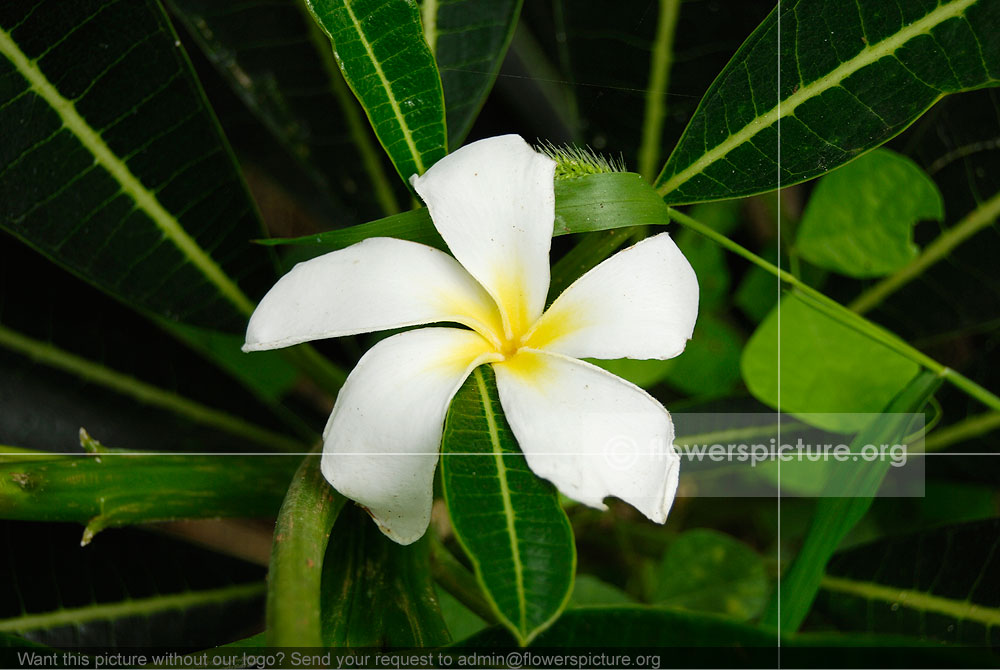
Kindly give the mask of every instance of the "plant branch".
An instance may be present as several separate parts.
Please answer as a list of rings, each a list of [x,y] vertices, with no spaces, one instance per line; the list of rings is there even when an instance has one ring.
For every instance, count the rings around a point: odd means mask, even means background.
[[[878,306],[889,296],[919,276],[932,265],[943,259],[955,248],[976,233],[994,223],[1000,215],[1000,191],[967,215],[957,224],[937,237],[912,261],[893,274],[883,279],[869,288],[848,305],[848,308],[859,314],[863,314]]]
[[[644,119],[641,143],[638,154],[639,173],[651,184],[657,176],[664,117],[666,113],[666,99],[673,56],[673,44],[681,0],[659,0],[659,17],[655,39],[651,56],[649,82],[647,86]]]
[[[432,573],[435,580],[441,587],[488,624],[493,625],[498,623],[497,617],[484,596],[475,577],[463,566],[456,559],[436,535],[430,532],[431,538],[431,552],[430,561]]]
[[[795,276],[760,257],[701,222],[670,207],[669,215],[674,221],[711,239],[727,250],[740,256],[777,277],[795,290],[798,297],[836,321],[882,344],[890,349],[940,376],[992,409],[1000,410],[1000,397],[959,373],[921,352],[894,334],[877,325],[806,284]]]

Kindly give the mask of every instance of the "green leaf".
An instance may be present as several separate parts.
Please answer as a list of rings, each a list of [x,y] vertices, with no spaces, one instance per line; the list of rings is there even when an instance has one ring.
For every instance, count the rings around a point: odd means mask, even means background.
[[[170,25],[155,0],[133,2],[77,3],[57,6],[39,1],[8,5],[0,15],[0,77],[0,133],[5,139],[0,155],[0,225],[75,274],[128,303],[171,319],[235,332],[242,329],[254,303],[246,294],[259,295],[271,280],[270,257],[245,242],[261,233],[253,206]]]
[[[781,587],[769,603],[763,619],[766,624],[780,626],[780,630],[795,631],[800,627],[813,604],[827,563],[845,536],[867,512],[892,463],[889,459],[862,460],[838,462],[826,489],[818,501],[812,522],[798,554],[781,579]],[[902,443],[911,430],[912,413],[921,411],[941,383],[941,377],[924,370],[884,408],[884,412],[851,440],[851,452],[859,452],[865,445]]]
[[[592,363],[643,388],[649,388],[663,382],[689,395],[722,395],[731,390],[739,381],[739,363],[742,338],[734,328],[720,318],[703,314],[699,319],[692,338],[687,344],[683,353],[673,359],[663,360],[638,360],[628,359],[606,360],[586,359]]]
[[[104,533],[86,548],[79,545],[79,528],[74,524],[2,522],[0,526],[0,549],[6,559],[0,569],[0,634],[17,633],[36,643],[72,647],[208,647],[234,640],[259,623],[265,590],[262,568],[146,532],[127,529]],[[168,617],[171,625],[156,625]]]
[[[333,216],[351,223],[398,211],[393,186],[400,186],[391,174],[391,168],[357,102],[345,82],[326,39],[300,0],[281,0],[255,4],[214,2],[210,0],[167,0],[168,6],[227,84],[263,128],[256,125],[245,131],[223,103],[215,106],[236,148],[254,157],[254,165],[269,172],[291,188],[303,188],[293,181],[304,174],[326,197]],[[303,167],[292,176],[283,174],[276,160],[261,156],[260,130],[268,130],[293,164]]]
[[[893,138],[945,94],[991,85],[1000,80],[1000,52],[993,37],[1000,26],[1000,10],[992,0],[946,0],[940,3],[884,0],[847,4],[831,0],[792,0],[781,3],[751,35],[708,90],[656,182],[657,191],[671,204],[747,196],[787,186],[814,178]],[[779,170],[779,125],[781,161]]]
[[[448,131],[448,145],[455,148],[461,146],[492,88],[514,32],[523,0],[422,0],[421,5],[424,33],[439,70],[444,94]]]
[[[639,175],[632,173],[604,173],[555,181],[555,219],[553,235],[599,231],[643,225],[666,225],[669,220],[667,207]],[[427,210],[422,208],[348,228],[295,238],[276,238],[258,241],[265,245],[301,244],[322,246],[324,250],[334,250],[346,247],[371,237],[386,236],[423,243],[442,249],[446,248],[440,236],[434,228]]]
[[[723,533],[707,529],[695,529],[683,533],[671,543],[658,569],[658,580],[651,599],[654,603],[670,607],[721,614],[743,621],[754,618],[763,608],[766,602],[769,586],[762,559],[753,549]]]
[[[826,175],[816,186],[797,229],[795,247],[802,257],[815,265],[853,277],[875,277],[898,270],[917,256],[918,248],[913,242],[912,228],[919,220],[942,220],[944,204],[934,182],[910,159],[880,148]]]
[[[761,402],[790,413],[808,423],[833,432],[852,432],[863,427],[870,417],[850,415],[879,412],[918,372],[920,366],[884,346],[813,308],[792,294],[781,300],[779,329],[779,309],[773,310],[752,336],[743,351],[741,365],[743,378],[750,392]]]
[[[649,647],[757,647],[775,649],[778,636],[772,631],[754,627],[723,617],[699,613],[640,607],[619,607],[587,608],[567,611],[555,624],[536,639],[533,646],[544,648],[560,648],[583,646],[592,648]],[[492,627],[461,643],[463,647],[498,647],[511,644],[508,632],[499,627]],[[677,658],[677,652],[671,650],[671,663],[679,667],[688,667],[682,658]]]
[[[401,546],[386,538],[361,508],[352,505],[341,513],[331,535],[323,565],[321,606],[322,612],[323,646],[348,647],[435,647],[449,642],[450,638],[439,608],[430,573],[427,536],[413,545]]]
[[[405,183],[414,174],[421,174],[446,154],[447,144],[444,99],[437,66],[424,38],[417,4],[406,0],[305,0],[317,23],[331,39],[336,58],[347,82],[363,106],[375,132]]]
[[[330,486],[321,473],[319,454],[315,452],[304,460],[295,475],[280,509],[275,527],[268,577],[267,600],[267,646],[322,647],[321,587],[325,554],[331,530],[346,500]]]
[[[275,514],[299,460],[292,456],[261,456],[239,460],[228,456],[147,455],[123,450],[102,448],[97,453],[64,455],[54,459],[46,452],[36,452],[48,460],[37,461],[27,452],[0,464],[0,518],[45,521],[71,521],[88,524],[82,541],[89,542],[97,532],[108,527],[155,521],[196,518],[237,517],[265,517]]]
[[[85,426],[101,439],[117,446],[155,451],[204,451],[209,443],[212,451],[244,451],[258,449],[302,452],[303,443],[286,435],[279,417],[287,418],[306,440],[313,440],[312,429],[290,415],[277,399],[253,394],[145,319],[64,271],[0,232],[0,286],[4,286],[0,316],[0,440],[43,450],[65,451],[76,448],[79,428]],[[165,322],[170,326],[215,334],[218,342],[229,340],[232,352],[240,352],[233,336]],[[247,375],[255,369],[245,354],[240,354]]]
[[[575,579],[573,591],[570,602],[571,607],[604,605],[606,606],[635,604],[634,600],[622,590],[592,575],[578,574]]]
[[[833,556],[822,581],[817,606],[847,630],[917,635],[921,638],[979,646],[1000,646],[996,631],[1000,621],[1000,606],[997,584],[1000,537],[1000,520],[990,519],[977,522],[955,525],[887,539],[851,549]]]
[[[501,622],[525,645],[558,618],[571,596],[576,559],[572,530],[553,486],[532,474],[504,418],[491,369],[477,368],[454,397],[446,419],[442,447],[441,480],[444,495],[456,536],[475,567],[476,576]]]

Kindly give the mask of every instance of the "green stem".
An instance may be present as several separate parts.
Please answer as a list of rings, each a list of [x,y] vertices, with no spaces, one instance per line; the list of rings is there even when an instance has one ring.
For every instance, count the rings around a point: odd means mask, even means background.
[[[397,214],[400,210],[381,159],[381,154],[376,149],[371,137],[369,126],[358,111],[357,103],[347,86],[340,69],[333,56],[333,50],[329,39],[320,29],[312,15],[307,11],[304,2],[298,2],[309,28],[311,40],[327,72],[331,89],[337,100],[349,132],[356,148],[360,154],[363,166],[368,175],[375,193],[376,199],[386,214]]]
[[[932,265],[943,259],[955,248],[971,236],[995,222],[1000,215],[1000,192],[977,207],[957,224],[940,235],[931,243],[911,262],[893,274],[883,279],[868,289],[849,304],[848,308],[859,314],[863,314],[878,306],[890,295],[920,275]]]
[[[1000,429],[1000,412],[988,412],[967,418],[954,424],[935,431],[926,437],[924,444],[924,451],[936,451],[944,449],[954,444]]]
[[[424,35],[430,51],[436,58],[436,45],[438,33],[437,24],[438,0],[423,0],[421,8],[421,13]]]
[[[657,175],[664,118],[666,113],[666,96],[673,56],[673,44],[681,0],[660,0],[659,17],[653,49],[651,54],[650,73],[646,96],[642,138],[638,154],[639,172],[648,182],[653,183]]]
[[[711,239],[724,248],[740,256],[777,277],[795,290],[798,297],[836,321],[880,343],[899,354],[935,373],[990,408],[1000,411],[1000,397],[964,376],[933,359],[913,347],[894,334],[875,324],[811,287],[793,275],[760,257],[701,222],[670,207],[669,215],[674,221]]]
[[[320,470],[319,446],[313,454],[306,457],[296,474],[282,504],[276,524],[269,571],[267,597],[267,644],[273,646],[323,647],[320,600],[323,562],[330,533],[346,500],[327,483]]]
[[[452,554],[434,534],[430,533],[432,537],[431,542],[431,568],[434,579],[442,588],[454,597],[461,603],[488,624],[493,625],[498,623],[496,616],[483,594],[476,579]]]
[[[89,382],[128,396],[140,402],[173,412],[194,422],[220,429],[263,446],[283,451],[297,452],[304,450],[304,444],[219,410],[211,408],[172,392],[159,388],[135,378],[63,350],[49,343],[36,340],[0,325],[0,346],[21,354],[40,364],[69,373]]]

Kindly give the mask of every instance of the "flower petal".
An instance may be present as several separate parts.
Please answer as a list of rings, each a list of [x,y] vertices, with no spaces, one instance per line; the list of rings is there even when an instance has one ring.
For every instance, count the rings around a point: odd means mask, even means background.
[[[631,504],[653,521],[664,523],[678,484],[679,458],[673,446],[674,430],[669,414],[658,402],[641,389],[593,365],[560,355],[521,349],[515,356],[494,366],[501,403],[506,417],[533,472],[553,482],[564,495],[590,506],[604,509],[603,498],[615,496]]]
[[[395,335],[378,343],[363,356],[340,392],[324,433],[325,442],[321,465],[323,476],[342,494],[364,506],[385,534],[399,544],[410,544],[423,536],[429,522],[433,495],[433,476],[437,461],[445,415],[452,398],[475,366],[496,358],[491,345],[475,332],[453,328],[425,328]]]
[[[525,338],[525,346],[575,357],[657,359],[667,359],[679,355],[692,335],[697,316],[699,295],[697,278],[686,258],[667,234],[663,233],[642,241],[604,261],[577,280],[558,297]]]
[[[265,296],[250,319],[243,351],[254,351],[284,347],[312,340],[436,322],[462,323],[482,333],[502,332],[499,315],[492,299],[458,262],[447,254],[426,245],[389,238],[372,238],[346,248],[300,263],[278,281]]]
[[[414,187],[429,209],[433,222],[454,255],[496,300],[505,318],[509,336],[522,333],[542,313],[549,284],[549,253],[554,222],[554,161],[536,152],[519,136],[507,135],[474,142],[440,160],[422,176],[410,178]]]

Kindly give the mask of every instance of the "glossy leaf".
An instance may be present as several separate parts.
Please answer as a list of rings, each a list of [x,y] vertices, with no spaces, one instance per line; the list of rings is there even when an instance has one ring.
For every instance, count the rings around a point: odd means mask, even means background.
[[[331,530],[346,500],[327,483],[320,470],[320,457],[316,454],[306,457],[295,474],[281,507],[275,528],[268,578],[267,599],[267,646],[322,647],[321,588],[324,560]]]
[[[175,320],[233,331],[241,330],[254,305],[250,297],[260,294],[271,276],[269,257],[245,243],[261,231],[248,195],[169,23],[155,0],[125,3],[93,0],[70,5],[33,2],[6,4],[0,14],[0,77],[6,83],[0,93],[0,134],[7,138],[0,153],[0,225],[79,276],[132,305]]]
[[[0,465],[0,518],[37,521],[72,521],[86,524],[83,542],[90,542],[96,533],[105,528],[146,522],[196,518],[238,517],[265,517],[275,514],[298,463],[296,456],[260,456],[249,458],[226,456],[149,455],[103,447],[99,452],[65,456],[36,462],[30,454],[23,453]]]
[[[741,371],[748,389],[761,402],[777,409],[780,387],[781,409],[819,427],[836,432],[850,432],[860,429],[868,418],[850,414],[880,412],[889,402],[918,372],[919,366],[884,346],[821,313],[793,295],[789,295],[780,302],[780,331],[778,309],[773,310],[752,336],[742,353]]]
[[[762,559],[753,549],[727,535],[708,529],[695,529],[683,533],[671,543],[657,571],[657,584],[651,599],[656,604],[676,608],[722,614],[738,620],[748,620],[755,617],[765,605],[769,587]]]
[[[352,506],[342,512],[332,532],[324,561],[322,589],[323,646],[350,647],[434,647],[450,642],[450,637],[437,602],[428,561],[428,537],[410,546],[401,546],[385,537],[362,509]]]
[[[355,222],[397,211],[395,181],[391,168],[358,104],[348,89],[327,42],[300,0],[281,0],[264,3],[220,3],[209,0],[168,0],[168,5],[195,42],[243,104],[319,188],[340,221]],[[230,134],[236,131],[237,119],[231,118],[223,105],[217,105],[217,111]],[[257,160],[258,166],[273,172],[279,169],[272,161]],[[246,140],[259,146],[262,142],[248,128]],[[237,149],[241,149],[243,137],[229,134]]]
[[[890,459],[863,460],[838,462],[818,503],[802,546],[791,565],[781,577],[781,587],[768,604],[762,621],[786,631],[798,630],[813,604],[827,563],[847,533],[864,517],[892,464]],[[886,406],[884,412],[851,441],[851,452],[857,452],[869,444],[901,444],[912,430],[911,415],[921,411],[941,384],[941,378],[924,370]]]
[[[640,176],[633,173],[605,173],[555,181],[555,219],[553,235],[599,231],[645,225],[665,225],[669,221],[667,208]],[[444,243],[435,229],[425,208],[421,208],[349,228],[296,238],[277,238],[259,241],[266,245],[300,244],[321,246],[325,250],[337,250],[371,237],[387,236],[418,242],[445,249]]]
[[[228,642],[259,626],[264,596],[263,570],[256,566],[137,530],[108,531],[86,547],[79,547],[79,528],[74,524],[2,522],[0,526],[0,547],[6,559],[0,566],[0,634],[16,633],[40,644],[71,647],[199,646],[206,647]]]
[[[945,94],[996,84],[1000,79],[1000,53],[992,37],[1000,27],[1000,8],[990,0],[954,0],[898,3],[888,0],[845,4],[837,0],[794,0],[781,3],[749,37],[707,92],[656,182],[657,191],[671,204],[747,196],[785,186],[814,178],[893,138]],[[779,123],[781,160],[778,165]]]
[[[491,368],[477,368],[455,396],[446,419],[442,447],[441,479],[444,496],[457,538],[474,566],[477,577],[499,619],[523,645],[528,643],[558,617],[571,595],[576,558],[572,531],[553,486],[532,473],[520,452],[512,432],[504,418]]]
[[[820,180],[812,194],[796,232],[795,249],[804,258],[815,265],[853,277],[870,277],[883,275],[897,270],[917,256],[918,249],[913,242],[912,227],[920,220],[941,220],[944,215],[942,198],[932,180],[909,159],[884,149],[874,151],[838,169]]]
[[[448,131],[448,145],[455,149],[461,146],[493,86],[514,32],[523,0],[422,0],[421,9],[425,37],[438,65],[444,94]]]
[[[377,136],[405,182],[414,174],[421,174],[446,153],[447,143],[443,92],[437,66],[424,38],[417,3],[404,0],[306,0],[307,6],[324,32],[330,37],[337,60],[346,80],[364,108]]]
[[[978,646],[1000,647],[997,625],[1000,620],[1000,556],[1000,520],[989,519],[977,522],[954,525],[882,540],[850,549],[834,556],[827,568],[817,606],[846,629],[882,633],[916,634],[922,638]]]
[[[617,587],[606,582],[592,575],[578,574],[575,579],[573,591],[570,602],[570,607],[593,606],[601,605],[606,606],[635,604],[634,599]]]
[[[282,416],[307,440],[313,439],[311,429],[292,416],[277,398],[251,392],[133,311],[76,279],[7,235],[0,232],[0,285],[5,286],[0,313],[0,442],[51,451],[75,451],[78,447],[78,430],[85,426],[96,438],[114,446],[155,451],[250,451],[255,450],[302,451],[304,442],[287,435]],[[289,371],[283,360],[266,357],[268,372]],[[238,347],[227,334],[199,329],[200,333],[214,337],[217,344],[226,341]],[[243,367],[249,372],[248,357],[241,353]]]

